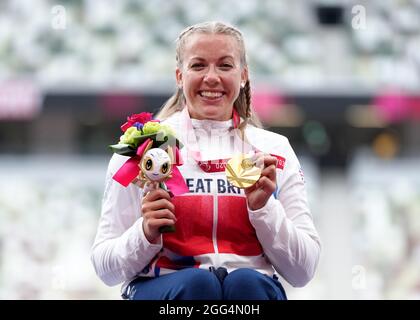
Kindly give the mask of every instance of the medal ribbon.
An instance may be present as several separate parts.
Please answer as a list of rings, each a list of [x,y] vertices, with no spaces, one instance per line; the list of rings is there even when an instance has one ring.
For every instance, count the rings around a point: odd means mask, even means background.
[[[198,144],[194,133],[192,136],[192,140],[190,145],[184,145],[187,149],[189,154],[196,162],[200,169],[207,173],[220,172],[224,172],[226,168],[227,163],[231,158],[220,159],[206,160],[202,161],[201,152],[199,151]],[[191,132],[193,129],[192,123],[188,112],[187,107],[184,107],[181,117],[181,128],[187,128],[186,132]],[[285,158],[274,154],[269,154],[277,158],[277,168],[284,170]],[[235,109],[233,109],[233,115],[232,119],[234,128],[237,129],[239,125],[240,119],[239,115]],[[257,153],[261,151],[252,146]],[[186,136],[189,137],[189,135]]]

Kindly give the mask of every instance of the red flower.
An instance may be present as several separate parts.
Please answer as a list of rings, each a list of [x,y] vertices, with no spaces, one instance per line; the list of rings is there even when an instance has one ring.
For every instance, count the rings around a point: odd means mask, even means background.
[[[139,123],[144,124],[152,120],[153,113],[143,112],[139,114],[134,114],[128,117],[127,118],[127,122],[122,125],[121,128],[124,133],[125,131],[136,123],[138,122]]]

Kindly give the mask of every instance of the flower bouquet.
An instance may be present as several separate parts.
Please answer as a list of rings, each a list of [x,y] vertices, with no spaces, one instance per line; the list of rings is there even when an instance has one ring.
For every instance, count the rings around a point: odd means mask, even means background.
[[[179,150],[183,145],[176,137],[175,133],[169,125],[161,124],[159,120],[153,119],[151,113],[144,112],[129,116],[121,128],[124,133],[120,138],[118,144],[110,145],[111,150],[115,153],[129,158],[114,175],[113,179],[126,187],[132,182],[142,188],[146,193],[159,187],[169,192],[171,197],[188,192],[188,189],[182,176],[177,167],[182,165],[182,161]],[[174,231],[174,227],[163,227],[161,232],[165,232]]]

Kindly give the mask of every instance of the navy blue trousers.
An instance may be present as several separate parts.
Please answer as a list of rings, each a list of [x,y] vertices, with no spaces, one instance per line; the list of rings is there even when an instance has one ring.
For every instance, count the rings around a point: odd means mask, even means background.
[[[284,289],[278,280],[269,277],[254,270],[245,268],[238,269],[222,277],[218,277],[217,273],[202,269],[194,268],[189,268],[155,278],[147,278],[141,277],[134,280],[130,283],[123,294],[123,298],[133,300],[285,300],[287,299]]]

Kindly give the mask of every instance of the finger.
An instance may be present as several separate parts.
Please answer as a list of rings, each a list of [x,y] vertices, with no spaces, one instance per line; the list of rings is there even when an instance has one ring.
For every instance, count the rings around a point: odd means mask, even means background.
[[[160,188],[158,188],[147,193],[145,197],[144,196],[143,201],[146,201],[151,202],[158,199],[166,199],[169,201],[171,200],[170,196],[168,192]]]
[[[175,205],[166,199],[159,199],[157,200],[151,201],[147,201],[143,202],[142,206],[142,210],[143,212],[152,211],[156,211],[162,209],[167,209],[171,211],[171,212],[175,212]]]
[[[163,226],[166,226],[175,225],[175,221],[170,219],[154,219],[149,221],[151,222],[147,223],[149,224],[149,228],[157,229]]]
[[[269,165],[269,166],[262,170],[261,175],[261,176],[265,176],[271,180],[271,181],[275,182],[276,180],[276,166],[273,164]]]
[[[257,183],[254,184],[249,187],[244,189],[245,194],[248,194],[253,192],[257,187]]]
[[[276,181],[276,169],[274,165],[271,165],[263,170],[262,169],[261,175],[258,181],[254,184],[249,187],[244,189],[246,195],[252,192],[256,189],[262,188],[261,187],[261,181],[262,177],[267,177],[276,187],[277,182]]]
[[[162,209],[160,210],[152,211],[147,214],[147,218],[150,219],[163,219],[161,218],[171,219],[175,221],[177,221],[177,219],[173,212],[167,209]]]
[[[278,162],[277,158],[270,155],[265,155],[264,158],[264,167],[269,167],[270,165],[274,165],[275,168],[277,166],[277,162]]]
[[[257,183],[258,183],[257,188],[262,190],[267,193],[272,193],[274,192],[276,188],[276,184],[265,176],[261,177]]]
[[[277,166],[277,162],[278,162],[277,158],[272,156],[268,154],[265,154],[261,152],[256,152],[251,158],[251,159],[255,164],[258,167],[262,169],[267,167],[271,165],[275,165],[275,167]]]

